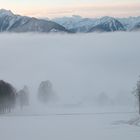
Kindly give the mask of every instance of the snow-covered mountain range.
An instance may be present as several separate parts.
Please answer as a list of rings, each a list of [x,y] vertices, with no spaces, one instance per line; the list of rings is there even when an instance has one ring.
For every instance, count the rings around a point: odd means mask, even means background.
[[[81,32],[85,33],[92,32],[105,32],[124,31],[140,31],[140,15],[139,17],[119,18],[108,17],[96,18],[83,18],[79,16],[65,17],[59,18],[55,18],[51,20],[50,20],[47,18],[42,19],[38,19],[33,17],[22,16],[13,14],[10,10],[0,9],[0,32],[48,32],[65,32],[74,33]]]
[[[52,20],[58,23],[68,29],[75,32],[105,32],[122,31],[139,31],[140,29],[140,16],[138,17],[120,18],[107,17],[97,18],[83,18],[79,16],[71,16],[73,17],[68,17],[56,18]]]
[[[0,32],[70,32],[61,25],[59,25],[59,24],[52,21],[51,21],[40,19],[35,18],[31,17],[22,16],[13,14],[10,10],[0,9]]]

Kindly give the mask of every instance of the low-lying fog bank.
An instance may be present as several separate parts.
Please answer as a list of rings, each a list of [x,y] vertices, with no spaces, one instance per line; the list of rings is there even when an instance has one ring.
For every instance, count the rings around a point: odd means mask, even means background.
[[[62,34],[64,35],[56,34],[52,34],[48,35],[42,34],[0,34],[0,79],[6,81],[10,83],[18,90],[22,89],[24,85],[28,85],[30,92],[30,106],[37,108],[39,106],[43,106],[38,104],[37,97],[37,93],[39,86],[42,81],[50,80],[52,82],[55,95],[55,100],[49,102],[48,106],[67,107],[67,108],[81,106],[79,107],[91,106],[89,107],[102,106],[123,105],[131,107],[135,105],[135,98],[132,94],[133,89],[140,74],[140,48],[140,44],[139,33],[105,33],[101,34],[80,34],[72,35]]]

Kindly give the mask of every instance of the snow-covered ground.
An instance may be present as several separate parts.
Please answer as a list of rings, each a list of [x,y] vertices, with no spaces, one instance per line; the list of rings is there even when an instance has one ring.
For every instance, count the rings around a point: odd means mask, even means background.
[[[5,114],[0,116],[0,136],[2,140],[54,140],[94,140],[139,140],[140,136],[140,119],[137,115],[137,111],[135,97],[131,94],[140,74],[140,54],[139,56],[140,48],[139,43],[140,45],[139,33],[105,33],[101,34],[78,34],[72,35],[62,34],[52,34],[48,35],[44,34],[0,34],[0,78],[12,84],[17,90],[21,89],[26,84],[30,90],[30,106],[21,110],[17,107],[11,114]],[[55,98],[45,105],[38,102],[37,97],[37,92],[40,82],[45,80],[49,80],[53,83],[53,87],[55,94]]]
[[[47,140],[45,139],[54,140],[90,140],[94,139],[101,140],[107,140],[105,139],[112,140],[139,140],[140,136],[140,127],[126,123],[123,122],[126,121],[135,116],[134,114],[128,114],[130,113],[123,114],[119,114],[115,113],[117,114],[98,114],[88,115],[90,114],[84,115],[59,115],[37,116],[18,116],[8,117],[10,116],[5,117],[1,116],[0,119],[0,131],[1,139],[4,140]],[[119,122],[117,121],[120,120]]]

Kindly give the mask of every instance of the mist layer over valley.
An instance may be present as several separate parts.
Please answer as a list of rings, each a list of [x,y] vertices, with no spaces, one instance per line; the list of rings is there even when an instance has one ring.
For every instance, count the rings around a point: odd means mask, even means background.
[[[140,57],[139,53],[140,51],[140,46],[139,33],[121,33],[88,34],[65,35],[57,34],[48,34],[50,35],[42,34],[0,34],[0,78],[10,83],[18,90],[22,89],[26,84],[29,89],[29,106],[21,110],[17,107],[14,112],[18,114],[24,112],[25,114],[34,113],[42,114],[43,113],[60,113],[68,112],[66,113],[77,112],[77,107],[79,112],[92,112],[101,112],[112,111],[109,109],[113,107],[113,111],[135,111],[135,98],[132,94],[133,87],[135,87],[140,71],[140,67],[139,63]],[[53,88],[53,97],[45,104],[38,101],[38,89],[41,82],[47,80],[51,81]],[[90,107],[90,111],[86,109]]]
[[[120,140],[124,139],[129,140],[139,140],[140,136],[140,116],[138,115],[138,111],[136,98],[132,92],[136,88],[136,84],[139,78],[140,72],[140,56],[139,54],[140,50],[139,43],[140,45],[139,33],[127,33],[117,32],[119,33],[85,34],[30,34],[0,34],[0,117],[0,133],[2,140],[47,140],[87,140],[93,139],[102,140]]]

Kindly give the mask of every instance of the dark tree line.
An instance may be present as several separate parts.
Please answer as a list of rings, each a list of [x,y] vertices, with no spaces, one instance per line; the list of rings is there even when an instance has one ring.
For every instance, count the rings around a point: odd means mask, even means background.
[[[12,111],[16,106],[18,106],[22,109],[24,106],[28,106],[29,104],[29,90],[27,86],[24,86],[24,88],[18,91],[16,91],[16,90],[11,84],[6,82],[2,80],[0,80],[0,113],[8,113]],[[54,91],[53,93],[53,88],[52,83],[48,80],[46,81],[44,81],[40,83],[38,90],[38,100],[44,103],[47,103],[50,99],[51,98],[52,98]]]
[[[15,88],[9,83],[6,82],[2,80],[0,80],[0,113],[8,113],[12,111],[16,106],[16,105],[20,106],[21,110],[24,106],[28,106],[29,104],[29,90],[27,86],[23,86],[25,87],[17,92]],[[54,95],[53,87],[52,83],[48,80],[40,83],[38,90],[38,100],[44,103],[47,103]],[[136,90],[134,90],[135,96],[137,97],[139,110],[139,115],[140,113],[140,79],[137,83]],[[106,97],[107,96],[102,96],[104,97],[102,103]]]

